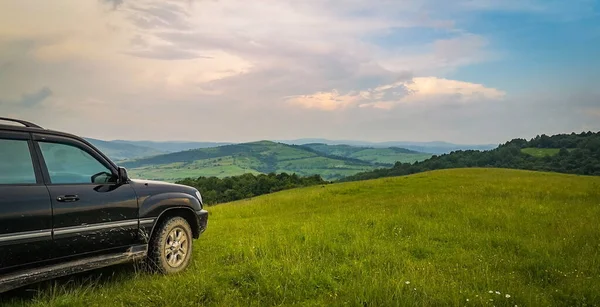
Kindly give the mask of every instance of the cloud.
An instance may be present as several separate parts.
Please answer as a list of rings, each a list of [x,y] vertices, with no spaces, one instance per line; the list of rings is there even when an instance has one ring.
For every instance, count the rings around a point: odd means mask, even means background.
[[[44,87],[39,90],[30,94],[24,94],[21,99],[21,100],[16,103],[21,104],[27,107],[31,107],[35,106],[40,103],[47,98],[52,95],[52,91],[47,87]]]
[[[180,5],[179,3],[160,1],[151,2],[141,3],[128,6],[129,17],[136,26],[145,29],[154,29],[167,28],[181,30],[188,30],[192,28],[188,20],[189,16],[186,11],[188,7]]]
[[[493,60],[499,57],[498,54],[487,49],[489,43],[487,39],[481,36],[473,34],[459,34],[450,38],[440,39],[435,40],[425,45],[413,46],[390,49],[383,52],[378,61],[384,68],[395,71],[401,69],[410,70],[418,74],[426,75],[435,74],[446,74],[455,70],[461,67]]]
[[[485,100],[500,100],[507,94],[503,91],[493,88],[488,88],[483,85],[479,84],[433,77],[421,77],[412,79],[413,82],[405,85],[411,92],[405,97],[404,101],[409,102],[429,101],[445,97],[452,97],[454,101],[463,102],[475,102]]]
[[[292,104],[301,106],[305,108],[313,108],[327,111],[331,111],[357,104],[362,100],[360,94],[339,94],[337,90],[334,90],[330,92],[320,92],[310,95],[304,95],[291,97],[287,100]]]
[[[496,10],[509,11],[509,4],[503,1],[465,0],[452,1],[432,0],[391,1],[387,0],[305,0],[256,1],[234,0],[202,1],[132,0],[65,1],[8,0],[0,2],[0,92],[3,98],[0,113],[14,114],[53,128],[99,138],[223,140],[231,141],[319,136],[332,138],[411,139],[445,138],[458,141],[487,140],[484,132],[471,126],[496,122],[498,135],[508,135],[510,131],[532,131],[553,126],[545,122],[537,126],[502,125],[501,120],[508,121],[519,114],[533,118],[537,113],[530,107],[540,93],[520,100],[497,78],[479,79],[472,69],[468,75],[460,75],[464,68],[495,60],[505,55],[498,52],[500,43],[470,23],[478,13]],[[550,110],[539,102],[535,108],[567,118],[558,127],[579,127],[575,119],[582,115],[572,110],[583,106],[560,106]],[[111,123],[101,131],[80,123],[107,120]],[[133,115],[146,120],[136,122],[137,129],[125,129]],[[535,10],[522,7],[512,9],[534,14]],[[510,0],[510,7],[522,2]],[[23,97],[30,102],[17,104]]]
[[[44,87],[31,93],[22,94],[20,98],[16,100],[3,102],[4,101],[0,100],[0,105],[7,104],[5,105],[11,104],[20,106],[24,108],[30,108],[38,106],[40,103],[52,95],[53,93],[48,87]]]
[[[124,3],[124,0],[99,0],[102,2],[111,5],[113,9],[116,9]]]
[[[175,49],[168,46],[163,46],[161,47],[155,47],[152,49],[147,49],[135,50],[124,52],[127,54],[138,57],[145,58],[163,60],[182,60],[203,58],[208,59],[213,57],[202,55],[194,51],[188,50]]]
[[[108,1],[119,8],[109,12],[88,2],[79,2],[61,7],[43,3],[36,12],[29,12],[27,4],[11,3],[12,15],[0,16],[0,38],[4,30],[12,37],[27,37],[37,43],[22,56],[34,55],[33,59],[24,57],[15,68],[23,78],[11,82],[29,82],[22,73],[28,69],[41,78],[47,78],[61,65],[61,78],[44,82],[70,95],[103,96],[101,100],[112,101],[110,97],[139,92],[141,102],[148,97],[196,97],[209,93],[229,96],[224,100],[252,103],[283,102],[285,97],[335,89],[342,91],[362,90],[403,79],[407,72],[432,72],[443,66],[458,66],[469,63],[470,49],[466,47],[453,53],[453,59],[435,55],[445,50],[433,46],[426,52],[416,51],[423,59],[418,66],[412,65],[415,54],[397,56],[383,47],[365,40],[363,36],[396,28],[427,27],[449,31],[452,23],[442,19],[418,13],[421,5],[378,0],[376,7],[361,1],[348,1],[341,7],[334,1],[279,1],[275,4],[233,0],[211,1]],[[461,43],[476,49],[482,47],[465,39]],[[248,102],[248,96],[257,96],[258,102]],[[78,84],[78,88],[63,88],[67,84]],[[79,77],[84,71],[88,72],[85,79]],[[68,9],[80,13],[67,15]],[[29,67],[28,62],[36,62],[36,67]],[[398,65],[386,65],[391,61]],[[440,60],[429,61],[432,57]]]
[[[499,100],[503,99],[507,93],[500,90],[486,87],[479,84],[433,77],[416,77],[406,81],[401,81],[393,84],[385,85],[363,91],[341,94],[336,90],[329,92],[318,92],[314,94],[289,97],[287,101],[291,104],[305,108],[332,111],[351,107],[384,109],[389,110],[401,104],[460,104]]]
[[[600,108],[587,108],[589,109],[584,109],[584,114],[595,117],[600,118]]]

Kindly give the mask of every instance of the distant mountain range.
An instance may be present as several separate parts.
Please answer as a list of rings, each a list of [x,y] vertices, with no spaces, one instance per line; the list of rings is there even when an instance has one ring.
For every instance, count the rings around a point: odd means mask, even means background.
[[[121,161],[130,159],[134,159],[187,150],[202,148],[208,148],[231,144],[232,143],[218,142],[189,142],[169,141],[165,142],[151,141],[137,141],[117,140],[107,141],[90,138],[85,138],[91,143],[115,161]]]
[[[356,141],[340,141],[321,139],[306,139],[290,140],[279,142],[265,141],[235,144],[223,142],[185,142],[133,141],[121,140],[107,141],[89,138],[88,140],[120,165],[127,167],[132,175],[137,178],[167,180],[173,181],[191,177],[208,176],[224,177],[252,173],[286,172],[301,175],[310,175],[317,174],[328,180],[337,179],[377,168],[393,166],[396,162],[410,163],[427,159],[434,155],[462,149],[485,150],[496,147],[492,145],[460,145],[442,142],[390,142],[376,143]]]
[[[382,142],[374,142],[350,140],[332,140],[316,138],[304,138],[306,139],[284,140],[276,141],[281,143],[300,145],[315,143],[320,143],[330,145],[346,145],[368,147],[381,148],[398,147],[424,153],[439,154],[449,153],[453,151],[462,150],[490,150],[498,147],[498,144],[477,144],[473,145],[461,144],[455,144],[441,141],[425,142],[394,141]]]
[[[133,144],[131,143],[122,143],[115,141],[106,141],[95,139],[89,138],[85,139],[91,143],[114,161],[118,161],[135,158],[151,156],[163,154],[170,152],[156,148]]]
[[[114,140],[113,143],[126,144],[130,144],[144,147],[153,148],[160,151],[167,152],[175,152],[188,150],[192,149],[203,148],[207,148],[233,144],[228,142],[197,142],[175,141],[166,141],[162,142],[158,141],[138,141],[118,140]]]
[[[458,150],[489,150],[497,147],[497,145],[486,144],[480,145],[463,145],[444,142],[372,142],[347,140],[307,139],[286,140],[276,141],[277,142],[292,145],[307,145],[315,150],[318,145],[334,145],[338,146],[348,145],[345,147],[333,147],[325,149],[325,147],[320,148],[326,151],[332,151],[327,153],[336,155],[342,152],[348,152],[349,148],[353,153],[346,154],[341,154],[341,156],[350,158],[365,154],[370,156],[369,150],[364,151],[364,147],[373,149],[390,148],[397,148],[388,150],[385,154],[381,150],[377,154],[390,155],[394,160],[395,154],[389,151],[407,150],[420,153],[439,154],[447,153]],[[176,141],[140,141],[118,140],[109,141],[87,138],[88,142],[89,141],[113,159],[117,161],[140,158],[201,148],[209,148],[226,145],[231,145],[236,143],[224,142],[198,142]],[[392,161],[382,157],[381,159],[374,159],[373,162],[379,162],[388,163]],[[362,153],[357,153],[355,148],[361,148]]]

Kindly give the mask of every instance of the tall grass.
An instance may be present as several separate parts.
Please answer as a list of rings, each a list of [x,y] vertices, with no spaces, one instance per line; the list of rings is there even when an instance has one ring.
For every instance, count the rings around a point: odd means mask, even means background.
[[[176,276],[160,276],[128,271],[118,273],[101,282],[56,283],[38,285],[40,292],[31,298],[17,295],[5,300],[5,304],[19,306],[189,306],[208,305],[231,306],[312,305],[385,306],[549,306],[600,305],[600,178],[557,174],[497,169],[458,169],[437,171],[409,176],[298,189],[209,208],[210,216],[208,231],[195,243],[194,261],[190,269]]]

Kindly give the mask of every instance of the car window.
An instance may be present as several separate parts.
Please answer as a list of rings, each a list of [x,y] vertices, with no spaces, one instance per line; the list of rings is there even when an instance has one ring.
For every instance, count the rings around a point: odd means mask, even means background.
[[[27,140],[18,140],[0,139],[0,184],[32,184],[36,183],[35,173],[31,156]]]
[[[67,184],[90,183],[100,184],[103,183],[112,183],[116,182],[116,178],[108,168],[87,152],[75,146],[60,143],[38,142],[49,173],[51,183],[56,184]]]

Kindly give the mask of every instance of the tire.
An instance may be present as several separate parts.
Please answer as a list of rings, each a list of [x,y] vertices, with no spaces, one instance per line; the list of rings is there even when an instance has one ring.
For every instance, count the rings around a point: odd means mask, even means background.
[[[189,265],[193,253],[192,232],[188,222],[184,218],[176,216],[164,220],[157,228],[151,239],[149,246],[148,264],[153,271],[163,274],[171,274],[180,272],[186,269]]]

